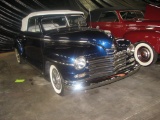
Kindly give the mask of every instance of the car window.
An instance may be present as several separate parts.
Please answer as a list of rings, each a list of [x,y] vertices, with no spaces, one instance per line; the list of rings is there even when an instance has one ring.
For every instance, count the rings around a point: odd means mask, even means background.
[[[104,13],[103,13],[100,15],[99,22],[118,22],[118,18],[115,12],[106,12]]]
[[[73,27],[76,26],[86,26],[87,24],[85,18],[84,19],[83,15],[68,15],[67,17],[69,24],[69,26]]]
[[[31,32],[40,32],[40,29],[36,18],[30,18],[28,24],[28,31]]]
[[[42,25],[45,31],[54,29],[59,28],[66,27],[67,24],[65,16],[58,16],[54,17],[50,17],[42,19]]]
[[[145,17],[144,16],[142,12],[140,11],[124,11],[120,12],[120,14],[122,18],[122,19],[127,20],[137,19],[141,19]]]

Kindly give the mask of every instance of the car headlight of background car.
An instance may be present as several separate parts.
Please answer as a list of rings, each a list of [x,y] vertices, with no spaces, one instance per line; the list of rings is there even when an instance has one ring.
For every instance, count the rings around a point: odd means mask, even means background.
[[[74,62],[74,66],[76,70],[80,70],[84,68],[86,65],[86,61],[85,57],[81,56],[77,58],[76,58]]]

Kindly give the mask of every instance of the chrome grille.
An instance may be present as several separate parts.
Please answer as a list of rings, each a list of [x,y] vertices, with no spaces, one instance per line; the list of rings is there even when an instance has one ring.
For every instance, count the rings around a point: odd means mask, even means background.
[[[89,66],[89,71],[88,73],[91,78],[92,78],[107,76],[115,74],[120,70],[121,70],[122,67],[123,69],[125,65],[126,67],[126,60],[127,56],[126,51],[124,51],[118,52],[114,54],[114,50],[112,49],[110,50],[105,51],[108,52],[107,56],[103,57],[96,58],[88,60]]]
[[[109,55],[113,55],[115,53],[115,49],[106,49],[106,54]]]
[[[122,52],[118,52],[118,53],[114,55],[114,72],[120,71],[118,70],[120,69],[125,66],[126,66],[126,60],[127,56],[126,51],[120,51]]]

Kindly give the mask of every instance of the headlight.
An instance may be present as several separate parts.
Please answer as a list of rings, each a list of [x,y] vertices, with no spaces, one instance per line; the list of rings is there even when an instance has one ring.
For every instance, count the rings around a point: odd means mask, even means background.
[[[76,58],[74,62],[74,66],[76,70],[80,70],[84,68],[86,65],[86,61],[85,57],[81,56],[77,58]]]
[[[127,49],[127,53],[129,54],[133,54],[135,49],[134,45],[132,43]]]

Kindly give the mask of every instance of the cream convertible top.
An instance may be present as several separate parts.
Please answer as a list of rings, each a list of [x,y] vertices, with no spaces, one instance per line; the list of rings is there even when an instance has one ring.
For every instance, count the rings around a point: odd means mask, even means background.
[[[42,11],[30,13],[29,15],[22,19],[22,22],[21,31],[27,31],[28,21],[29,18],[36,16],[47,15],[49,15],[54,14],[52,15],[59,14],[84,14],[84,13],[79,11],[65,10],[54,10],[50,11]]]

